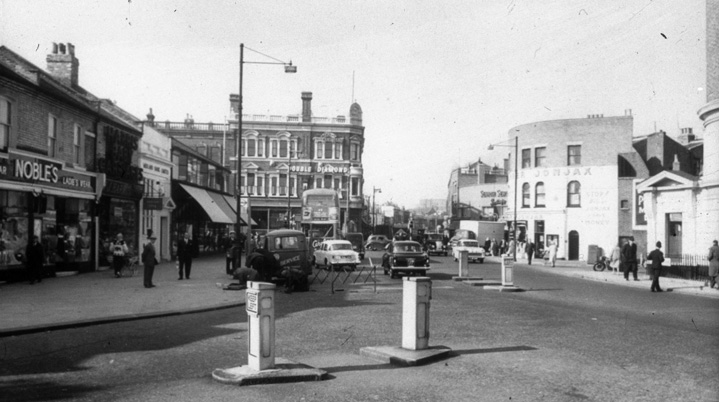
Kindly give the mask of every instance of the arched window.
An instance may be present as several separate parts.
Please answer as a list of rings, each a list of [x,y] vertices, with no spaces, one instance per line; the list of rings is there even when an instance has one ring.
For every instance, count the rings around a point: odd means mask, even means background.
[[[530,187],[529,183],[524,183],[522,189],[522,206],[523,208],[528,207],[526,208],[530,207]]]
[[[543,182],[538,182],[535,187],[535,207],[545,207],[545,186]]]
[[[573,181],[567,184],[567,207],[581,207],[581,184],[577,181]]]

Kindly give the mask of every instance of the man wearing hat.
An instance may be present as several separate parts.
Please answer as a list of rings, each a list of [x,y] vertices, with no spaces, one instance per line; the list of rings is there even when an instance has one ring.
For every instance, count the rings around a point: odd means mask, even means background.
[[[651,288],[650,287],[651,292],[663,292],[659,285],[659,277],[661,273],[662,263],[664,260],[664,256],[661,250],[662,245],[661,241],[656,241],[656,249],[651,252],[646,259],[651,260],[652,281]]]
[[[625,280],[629,281],[629,273],[631,272],[635,281],[639,281],[637,274],[637,247],[634,241],[634,237],[630,236],[627,241],[622,248],[621,253],[621,257],[622,263],[624,267],[624,274]]]
[[[152,282],[152,278],[154,273],[154,269],[158,262],[156,258],[156,250],[154,245],[157,238],[154,235],[150,234],[148,238],[149,242],[144,245],[142,254],[141,258],[144,266],[144,288],[152,288],[156,286]]]

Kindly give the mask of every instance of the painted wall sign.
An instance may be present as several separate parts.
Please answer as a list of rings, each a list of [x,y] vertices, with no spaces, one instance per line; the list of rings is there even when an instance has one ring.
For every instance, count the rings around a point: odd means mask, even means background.
[[[592,176],[591,167],[574,168],[568,167],[566,168],[536,169],[525,169],[520,171],[520,178],[529,178],[548,177],[553,176],[557,177],[562,176]]]
[[[94,193],[96,186],[96,178],[92,176],[82,174],[63,170],[64,166],[62,163],[29,156],[10,153],[9,158],[5,159],[0,159],[0,179],[42,185],[49,187],[59,188],[90,193]]]

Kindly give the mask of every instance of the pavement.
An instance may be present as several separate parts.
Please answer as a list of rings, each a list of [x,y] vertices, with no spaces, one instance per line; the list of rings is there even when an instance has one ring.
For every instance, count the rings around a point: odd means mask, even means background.
[[[245,304],[245,291],[224,290],[222,286],[233,282],[225,272],[225,262],[224,255],[219,254],[214,256],[203,256],[193,261],[191,280],[178,280],[175,262],[164,262],[156,267],[153,281],[158,287],[148,289],[143,287],[142,269],[133,277],[115,278],[111,270],[48,278],[37,284],[31,285],[27,282],[0,283],[0,337],[4,337],[115,322],[199,312],[240,306]],[[543,265],[543,261],[534,260],[530,268],[578,278],[649,290],[651,281],[640,267],[639,281],[626,281],[623,276],[608,272],[595,272],[590,265],[580,261],[557,261],[555,267]],[[719,290],[705,287],[704,282],[662,277],[659,284],[666,291],[705,297],[719,298]],[[514,278],[515,285],[522,287],[521,274],[515,271]],[[526,266],[526,260],[519,260],[517,264]],[[498,257],[489,257],[488,261],[498,261]]]

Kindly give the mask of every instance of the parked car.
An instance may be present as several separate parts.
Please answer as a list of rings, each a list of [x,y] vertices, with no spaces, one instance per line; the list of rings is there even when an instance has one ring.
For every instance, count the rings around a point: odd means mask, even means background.
[[[468,251],[468,261],[478,261],[479,263],[483,263],[485,256],[485,252],[484,248],[480,246],[478,240],[466,239],[460,239],[452,249],[452,253],[454,261],[458,261],[460,255],[460,251]]]
[[[464,229],[457,229],[454,234],[450,239],[449,244],[450,248],[454,248],[461,239],[467,239],[476,240],[477,238],[476,234],[472,231]]]
[[[382,259],[382,265],[385,275],[389,275],[393,278],[397,277],[400,273],[425,276],[427,271],[430,270],[430,260],[428,255],[424,252],[420,243],[413,241],[395,241],[387,245],[385,254]]]
[[[425,233],[424,235],[423,244],[424,248],[428,255],[432,255],[434,254],[447,256],[448,254],[447,246],[444,241],[445,239],[442,233]]]
[[[360,261],[364,259],[365,251],[365,246],[362,233],[348,233],[343,237],[352,244],[354,251],[358,253]]]
[[[258,245],[262,248],[267,250],[275,258],[275,262],[271,265],[275,268],[271,274],[274,277],[280,277],[283,270],[290,269],[301,271],[304,275],[308,275],[312,273],[311,260],[311,252],[305,235],[300,231],[285,229],[280,229],[272,231],[261,237]]]
[[[390,239],[384,235],[370,235],[367,240],[364,247],[368,250],[377,250],[384,249],[386,245],[390,243]]]
[[[353,250],[352,243],[346,240],[325,240],[318,249],[314,251],[315,263],[318,266],[323,266],[329,269],[332,268],[341,268],[342,266],[346,266],[353,270],[360,262],[358,253]]]

